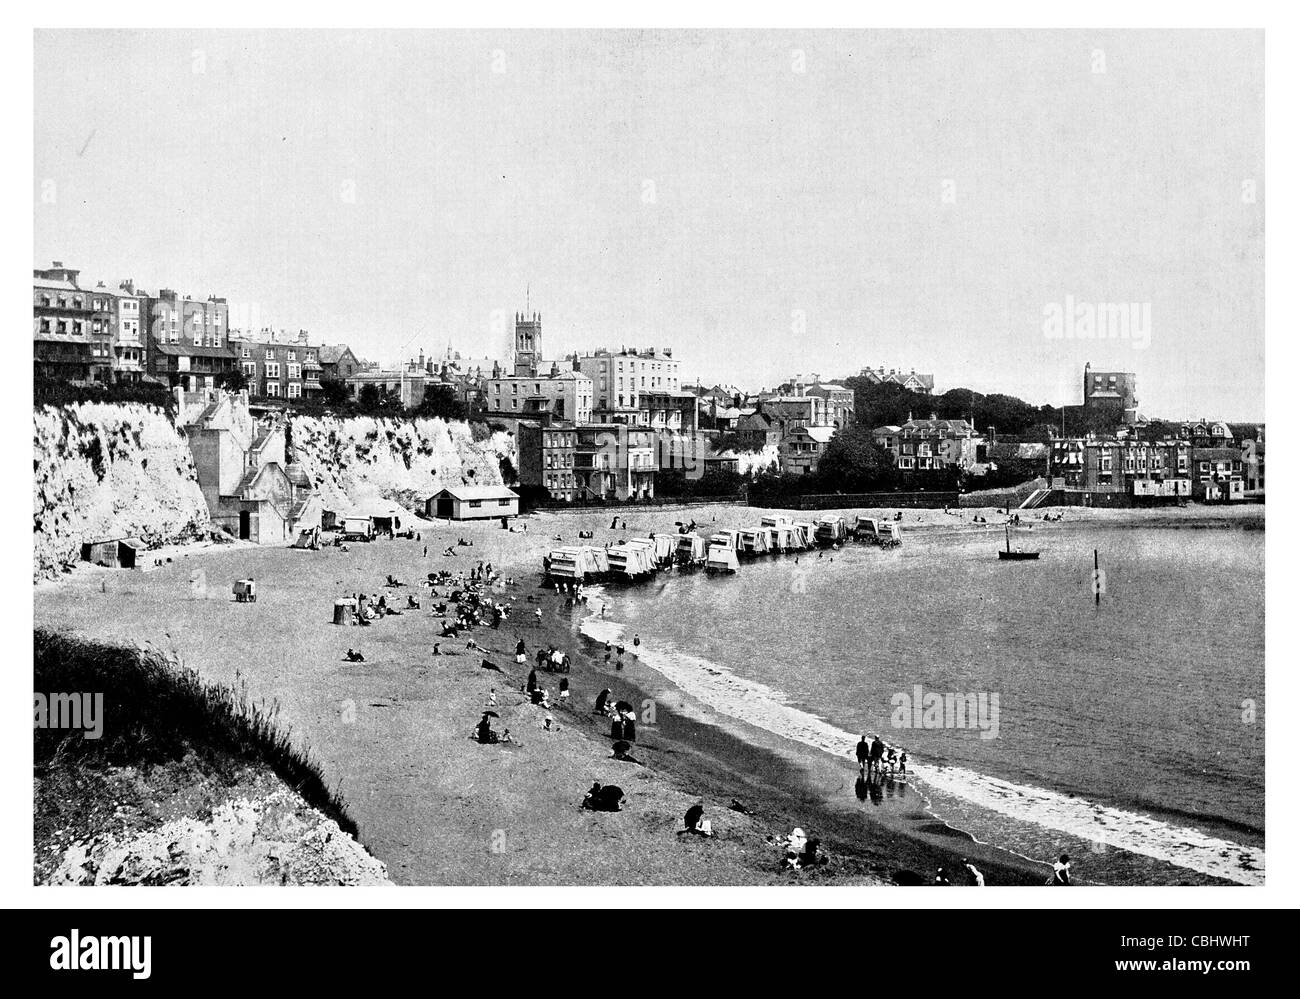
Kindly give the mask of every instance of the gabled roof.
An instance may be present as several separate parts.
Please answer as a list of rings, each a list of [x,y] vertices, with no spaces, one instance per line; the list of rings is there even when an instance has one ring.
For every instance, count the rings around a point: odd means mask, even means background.
[[[513,490],[503,485],[481,486],[450,486],[438,491],[430,496],[438,496],[445,493],[459,500],[464,501],[490,499],[503,499],[518,498],[518,494]]]

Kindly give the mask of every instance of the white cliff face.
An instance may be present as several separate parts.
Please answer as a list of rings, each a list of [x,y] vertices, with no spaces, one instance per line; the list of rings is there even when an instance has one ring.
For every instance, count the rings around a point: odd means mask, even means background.
[[[36,580],[56,575],[63,563],[78,560],[83,542],[135,537],[155,546],[196,538],[209,528],[209,519],[185,435],[161,408],[137,404],[80,403],[58,407],[48,406],[34,412],[34,573]]]
[[[517,470],[518,462],[513,437],[500,431],[477,443],[468,424],[437,419],[400,420],[359,417],[341,419],[292,416],[289,428],[289,461],[300,465],[321,493],[325,508],[343,512],[362,501],[379,498],[392,500],[411,509],[428,496],[445,487],[465,484],[494,485],[502,483],[500,460],[505,456]]]
[[[718,456],[738,459],[737,471],[741,474],[752,472],[758,473],[769,470],[774,463],[779,468],[780,462],[779,445],[770,444],[764,446],[759,452],[735,451],[728,451],[720,452]]]
[[[78,561],[83,542],[136,537],[153,546],[198,539],[212,528],[185,433],[162,409],[138,404],[80,403],[37,410],[34,414],[34,575],[37,580],[56,576],[64,563]],[[502,483],[500,462],[503,457],[519,467],[513,437],[499,432],[477,443],[468,424],[434,419],[317,418],[294,416],[290,422],[286,460],[299,464],[321,492],[325,508],[343,512],[368,499],[387,498],[413,509],[426,497],[448,485]],[[241,421],[252,424],[247,412],[237,405],[233,413]]]

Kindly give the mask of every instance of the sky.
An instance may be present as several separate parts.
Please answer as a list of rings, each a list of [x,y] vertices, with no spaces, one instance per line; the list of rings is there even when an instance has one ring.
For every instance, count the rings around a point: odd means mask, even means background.
[[[934,373],[937,391],[960,386],[1052,404],[1080,403],[1082,369],[1136,371],[1140,411],[1155,418],[1264,419],[1263,33],[1257,32],[806,32],[37,31],[35,39],[35,267],[59,260],[95,280],[228,298],[234,324],[302,329],[383,363],[452,346],[464,355],[508,357],[515,311],[541,312],[544,356],[622,345],[672,347],[685,379],[769,388],[799,373],[842,377],[869,366]],[[1136,327],[1109,339],[1054,336],[1050,316],[1132,304]]]

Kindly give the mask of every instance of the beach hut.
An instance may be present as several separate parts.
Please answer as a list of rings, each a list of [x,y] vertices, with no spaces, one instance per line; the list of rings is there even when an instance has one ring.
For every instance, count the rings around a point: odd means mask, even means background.
[[[828,546],[841,543],[846,539],[847,531],[843,517],[836,515],[826,515],[817,520],[814,532],[814,539],[819,545]]]
[[[707,543],[705,539],[694,532],[677,536],[676,543],[675,561],[680,567],[695,567],[703,564],[707,556]]]
[[[81,560],[109,568],[134,569],[137,563],[137,555],[145,550],[143,542],[138,539],[117,539],[83,543],[81,547]]]
[[[519,495],[507,486],[494,485],[490,486],[457,486],[444,488],[425,499],[424,508],[426,517],[454,520],[487,519],[518,516],[519,510]]]
[[[723,530],[714,534],[709,540],[709,546],[720,545],[734,552],[738,551],[740,547],[740,535],[738,531],[730,530]]]
[[[372,541],[374,534],[374,527],[370,517],[357,514],[350,514],[343,518],[342,526],[343,538],[348,541]]]
[[[564,582],[582,582],[602,578],[609,573],[610,565],[604,549],[591,546],[567,546],[551,549],[545,560],[546,574],[549,579]]]
[[[639,581],[653,574],[652,549],[634,541],[611,546],[608,551],[609,571],[614,578],[629,581]]]
[[[851,534],[854,540],[875,543],[879,534],[879,522],[876,518],[861,516],[855,516]]]
[[[801,547],[806,549],[812,547],[815,528],[813,524],[802,521],[794,521],[792,526]]]
[[[707,554],[705,566],[708,573],[735,573],[739,566],[736,551],[721,544],[710,544]]]
[[[761,529],[740,530],[739,539],[738,554],[752,558],[769,553],[768,537],[765,530]]]
[[[658,569],[672,564],[675,549],[674,536],[667,534],[658,534],[649,538],[637,538],[632,540],[639,542],[643,542],[651,547],[654,564]]]
[[[357,608],[356,600],[352,598],[339,598],[334,601],[333,624],[347,626],[355,625]]]
[[[256,602],[257,598],[255,581],[251,578],[236,580],[232,588],[236,602]]]

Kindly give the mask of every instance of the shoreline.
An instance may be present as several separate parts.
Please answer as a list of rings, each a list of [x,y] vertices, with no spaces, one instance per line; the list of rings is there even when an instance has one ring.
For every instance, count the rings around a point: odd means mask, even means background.
[[[424,542],[385,541],[353,546],[352,553],[201,547],[141,574],[93,568],[38,587],[37,622],[105,637],[106,620],[89,609],[118,590],[145,599],[135,619],[127,611],[107,631],[186,637],[186,663],[218,679],[235,662],[258,692],[283,702],[294,734],[321,756],[361,828],[360,837],[401,884],[633,884],[930,883],[939,865],[955,873],[968,856],[993,885],[1044,883],[1046,866],[974,839],[910,802],[866,811],[852,792],[853,763],[783,751],[782,740],[730,719],[706,719],[660,702],[655,726],[639,726],[636,754],[645,769],[610,760],[607,722],[589,714],[595,694],[603,685],[639,705],[662,680],[634,657],[622,673],[604,667],[603,650],[577,631],[586,608],[564,609],[560,596],[539,586],[540,551],[558,542],[550,534],[594,527],[597,544],[619,536],[607,526],[612,517],[629,520],[628,536],[671,528],[674,507],[588,510],[589,524],[537,513],[520,519],[533,529],[503,533],[495,524],[420,522]],[[327,596],[380,587],[379,560],[415,580],[417,570],[467,569],[481,557],[520,581],[509,592],[517,612],[499,631],[478,627],[471,634],[503,672],[495,677],[478,666],[479,653],[461,652],[431,662],[426,652],[435,629],[427,612],[384,621],[371,628],[322,628],[300,651],[317,669],[276,662],[237,653],[233,615],[263,617],[262,605],[201,606],[166,593],[167,586],[185,586],[190,553],[213,574],[251,559],[267,567],[270,619],[286,612],[322,620]],[[573,704],[551,710],[563,732],[542,732],[542,712],[517,694],[529,669],[512,661],[515,635],[524,636],[531,656],[539,643],[573,650]],[[464,739],[489,684],[497,687],[504,722],[522,740],[518,751],[475,746]],[[796,825],[820,838],[833,863],[808,872],[781,871],[778,840]],[[616,815],[578,812],[576,805],[593,778],[632,791],[626,810]],[[685,843],[672,833],[689,803],[702,799],[719,839]],[[494,862],[480,844],[502,830],[545,860]],[[952,523],[941,510],[924,510],[921,523],[903,521],[904,530],[999,529],[1001,524]],[[1180,525],[1235,527],[1264,516],[1260,507],[1255,518],[1193,510],[1176,518]],[[372,666],[344,668],[323,665],[347,642],[362,642]],[[1082,520],[1114,526],[1157,526],[1129,511],[1091,510]],[[351,699],[371,732],[340,732],[334,706]],[[757,521],[762,508],[716,506],[716,527]],[[436,553],[462,534],[477,543],[454,559],[420,556],[424,544]],[[845,801],[825,801],[815,786],[849,776]],[[192,648],[203,635],[232,645],[224,658]],[[313,574],[337,588],[326,595],[287,577]],[[75,593],[88,606],[73,614],[56,597]],[[274,610],[275,589],[295,586],[294,599]],[[214,616],[219,629],[194,627],[195,616]],[[404,737],[393,746],[382,725],[400,728]],[[294,572],[298,562],[330,571]],[[538,679],[553,688],[559,677],[543,672]],[[465,856],[469,842],[489,858]],[[730,810],[733,797],[744,804],[747,814]],[[544,611],[541,625],[529,619],[538,607]],[[705,516],[698,504],[679,509]]]

